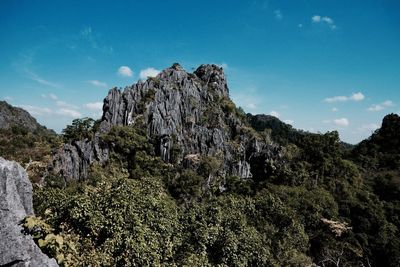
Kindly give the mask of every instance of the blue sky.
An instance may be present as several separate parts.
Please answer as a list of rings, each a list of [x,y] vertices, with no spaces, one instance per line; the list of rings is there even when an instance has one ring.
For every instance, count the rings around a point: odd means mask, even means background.
[[[99,117],[102,99],[111,87],[131,85],[143,76],[151,75],[178,62],[189,71],[203,63],[215,63],[224,67],[228,79],[231,98],[248,112],[272,114],[300,129],[316,132],[337,129],[345,142],[356,143],[367,137],[378,127],[384,114],[400,112],[400,2],[386,0],[340,1],[336,0],[248,1],[88,1],[27,1],[1,0],[0,8],[0,98],[30,111],[42,124],[59,131],[74,118],[86,116]]]

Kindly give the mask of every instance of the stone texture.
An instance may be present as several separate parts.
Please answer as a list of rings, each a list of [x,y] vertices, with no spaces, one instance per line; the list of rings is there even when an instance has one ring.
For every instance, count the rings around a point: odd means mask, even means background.
[[[66,181],[77,179],[82,179],[87,177],[89,168],[92,163],[95,162],[103,163],[108,160],[108,150],[106,146],[100,141],[98,135],[92,141],[86,140],[76,141],[69,144],[66,144],[55,153],[50,167],[50,171],[57,174],[61,175]]]
[[[22,227],[18,224],[28,215],[33,215],[32,198],[32,186],[24,169],[18,163],[14,162],[8,161],[0,157],[0,266],[58,266],[55,260],[49,258],[39,249],[30,236],[27,236],[22,233]]]
[[[115,88],[111,89],[104,100],[103,113],[100,125],[100,133],[107,133],[114,125],[125,125],[139,124],[147,128],[148,135],[158,140],[156,150],[162,159],[168,163],[172,160],[171,151],[179,149],[180,153],[177,161],[184,163],[185,156],[196,154],[214,156],[221,158],[223,165],[220,171],[221,175],[229,174],[238,176],[242,178],[252,178],[250,159],[257,153],[274,157],[279,157],[278,147],[273,144],[264,142],[239,119],[232,110],[224,110],[224,105],[231,103],[229,97],[229,91],[223,69],[215,65],[202,65],[192,73],[188,73],[177,63],[159,73],[156,77],[141,81],[122,90]],[[96,157],[96,140],[92,145],[74,144],[65,146],[55,158],[54,163],[54,169],[65,177],[84,178],[87,173],[87,167],[94,161],[98,160],[105,161],[108,153],[101,149],[103,157]]]

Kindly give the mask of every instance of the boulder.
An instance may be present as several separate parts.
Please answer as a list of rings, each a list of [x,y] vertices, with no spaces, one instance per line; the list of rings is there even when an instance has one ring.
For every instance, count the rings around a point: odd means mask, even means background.
[[[24,235],[20,223],[26,216],[34,214],[32,200],[32,186],[24,169],[18,163],[6,160],[0,157],[0,266],[30,266],[35,267],[54,266],[58,266],[55,260],[50,258],[41,252],[40,248],[37,246],[31,236]]]

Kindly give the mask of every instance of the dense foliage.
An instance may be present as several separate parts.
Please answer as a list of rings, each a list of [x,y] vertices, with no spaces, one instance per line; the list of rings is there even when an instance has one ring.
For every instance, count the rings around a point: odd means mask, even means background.
[[[381,130],[376,132],[369,140],[360,144],[351,152],[341,143],[337,131],[324,134],[312,134],[297,132],[285,125],[281,127],[282,135],[273,137],[284,145],[283,162],[261,162],[256,164],[268,164],[268,172],[256,171],[254,179],[242,180],[237,177],[219,177],[217,172],[222,161],[216,156],[202,156],[195,167],[186,169],[177,164],[171,164],[161,161],[154,149],[155,140],[149,139],[143,127],[115,127],[107,134],[101,137],[112,149],[111,159],[105,166],[93,165],[88,180],[69,184],[66,188],[44,187],[35,190],[34,203],[39,219],[31,219],[25,223],[28,233],[36,229],[38,243],[46,253],[58,259],[60,264],[68,266],[291,266],[306,266],[314,263],[320,266],[400,266],[400,194],[398,164],[398,145],[399,118],[390,114]],[[264,135],[275,130],[259,124],[255,129]],[[82,130],[75,125],[67,129]],[[83,132],[79,136],[91,135]],[[227,102],[226,110],[231,108]],[[69,138],[76,137],[74,132]]]

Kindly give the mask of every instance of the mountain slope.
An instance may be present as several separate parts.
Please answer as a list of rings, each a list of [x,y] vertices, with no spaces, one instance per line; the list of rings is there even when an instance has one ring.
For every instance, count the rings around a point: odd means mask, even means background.
[[[396,115],[385,118],[382,129],[375,135],[352,150],[341,142],[337,131],[315,134],[299,131],[271,116],[245,114],[230,101],[228,87],[222,69],[214,65],[202,65],[193,73],[186,72],[177,63],[154,77],[127,87],[123,91],[113,88],[104,101],[102,120],[95,122],[87,118],[76,120],[66,128],[63,136],[65,143],[54,156],[51,164],[53,175],[48,176],[44,187],[35,189],[34,207],[41,219],[34,220],[40,225],[49,224],[49,239],[55,235],[65,238],[61,245],[49,242],[42,247],[52,257],[63,259],[72,266],[155,266],[308,266],[312,264],[323,266],[336,266],[337,262],[349,266],[400,266],[399,214],[400,210],[399,191],[395,181],[396,170],[391,163],[398,155],[398,148],[394,147],[400,130]]]
[[[10,160],[14,160],[23,165],[29,166],[28,171],[30,177],[32,181],[37,182],[41,180],[43,176],[43,173],[46,173],[48,163],[51,157],[52,149],[59,146],[59,140],[55,132],[37,123],[36,119],[31,116],[28,112],[20,108],[14,107],[4,101],[0,101],[0,156]]]
[[[14,127],[18,127],[23,128],[30,132],[41,131],[49,131],[43,126],[38,123],[35,118],[31,116],[28,112],[21,108],[15,107],[11,105],[4,101],[0,101],[0,129],[10,129]]]

